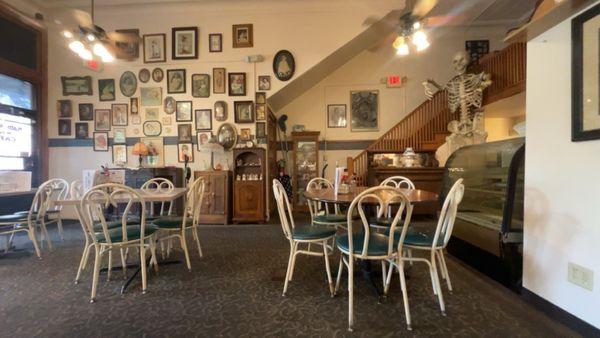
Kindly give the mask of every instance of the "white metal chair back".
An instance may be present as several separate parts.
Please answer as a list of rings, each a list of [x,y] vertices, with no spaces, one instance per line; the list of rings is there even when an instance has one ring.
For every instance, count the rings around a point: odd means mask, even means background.
[[[39,194],[37,203],[31,205],[34,209],[29,212],[38,212],[38,217],[44,217],[48,211],[59,211],[62,209],[62,205],[51,205],[51,202],[56,200],[65,199],[69,192],[69,185],[67,181],[63,179],[51,179],[39,185],[36,195]]]
[[[205,183],[204,178],[200,177],[194,181],[188,187],[188,191],[186,197],[186,201],[184,209],[183,222],[184,227],[188,218],[191,217],[193,226],[198,226],[204,194],[205,188]]]
[[[71,182],[69,190],[69,195],[71,199],[80,199],[83,195],[84,194],[83,189],[83,185],[81,181],[79,180],[75,180]]]
[[[93,242],[97,245],[97,240],[94,229],[94,220],[99,220],[105,240],[109,245],[113,243],[109,234],[109,230],[104,213],[105,209],[110,205],[117,208],[118,204],[125,204],[121,220],[120,228],[122,235],[122,240],[119,242],[128,242],[127,229],[127,221],[134,209],[133,206],[139,203],[139,208],[141,208],[140,231],[139,241],[143,244],[145,236],[145,201],[143,197],[133,189],[124,185],[113,183],[108,183],[95,186],[85,193],[80,203],[80,209],[82,218]],[[118,228],[113,226],[112,229]]]
[[[317,177],[310,180],[307,185],[306,191],[311,192],[318,191],[324,189],[334,189],[333,184],[328,180],[324,178]],[[322,202],[307,200],[307,203],[309,207],[309,211],[312,219],[321,211]],[[323,203],[325,206],[325,213],[330,215],[330,211],[328,203]],[[334,213],[339,214],[339,206],[335,204],[334,209]]]
[[[281,224],[285,237],[292,242],[293,230],[295,226],[290,203],[284,187],[277,179],[273,179],[273,189],[274,195],[276,202]]]
[[[155,193],[169,193],[173,191],[175,187],[173,183],[169,180],[165,178],[152,178],[144,183],[141,188],[141,190],[147,191]],[[159,216],[164,216],[165,206],[166,202],[164,200],[161,204]],[[166,215],[172,215],[173,204],[172,202],[168,202],[169,203],[169,207]],[[150,203],[150,214],[154,217],[154,203]]]
[[[358,214],[362,223],[364,236],[363,249],[360,255],[355,255],[356,257],[361,258],[369,257],[369,241],[372,230],[368,218],[365,213],[365,207],[376,205],[379,215],[393,203],[397,207],[388,234],[388,247],[386,256],[391,256],[394,251],[394,236],[396,228],[402,219],[404,220],[401,226],[403,227],[402,236],[405,236],[405,229],[407,229],[412,215],[412,206],[406,195],[400,190],[396,188],[388,186],[377,186],[368,189],[359,194],[352,202],[348,210],[347,217],[348,226],[347,230],[348,234],[349,253],[352,255],[354,251],[353,244],[353,218],[354,210],[358,208]],[[397,245],[400,249],[403,238]]]
[[[409,179],[403,176],[393,176],[385,179],[380,185],[381,186],[391,186],[397,188],[401,188],[413,190],[415,189],[415,186],[413,182]]]
[[[463,199],[465,187],[463,183],[463,179],[461,178],[456,181],[448,193],[443,204],[436,229],[433,241],[432,248],[445,248],[449,242],[454,226],[458,208],[458,206]],[[442,244],[438,246],[438,242],[441,237],[442,241]]]

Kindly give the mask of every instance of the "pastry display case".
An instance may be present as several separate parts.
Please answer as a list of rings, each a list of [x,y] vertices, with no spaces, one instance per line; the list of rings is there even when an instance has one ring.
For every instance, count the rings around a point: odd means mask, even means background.
[[[318,159],[319,153],[319,136],[320,132],[308,131],[302,132],[292,132],[293,150],[293,182],[292,180],[294,194],[293,198],[294,210],[308,211],[308,207],[304,196],[304,192],[309,181],[314,178],[319,177],[319,163]]]

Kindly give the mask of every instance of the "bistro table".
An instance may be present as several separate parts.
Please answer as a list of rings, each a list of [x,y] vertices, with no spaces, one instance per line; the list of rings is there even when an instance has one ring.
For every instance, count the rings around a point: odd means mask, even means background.
[[[179,198],[184,197],[188,189],[186,188],[175,188],[167,190],[152,190],[132,189],[143,198],[145,202],[173,202]],[[81,218],[82,214],[79,208],[81,203],[82,198],[69,198],[67,199],[59,199],[51,202],[51,206],[61,205],[62,206],[72,206],[76,208],[80,223],[84,224]],[[134,202],[141,202],[136,198],[131,198],[131,195],[125,194],[121,197],[117,193],[112,199],[117,203],[127,203],[130,199]],[[141,270],[141,266],[136,265],[137,268],[134,273],[121,287],[121,293],[123,294],[136,276],[138,275]],[[168,261],[158,263],[163,265],[168,264],[177,264],[182,262],[180,261]],[[122,267],[114,267],[112,269],[118,269]]]
[[[335,194],[334,190],[330,188],[317,189],[310,191],[304,191],[305,199],[326,203],[336,204],[342,206],[348,207],[357,196],[364,191],[371,187],[356,187],[354,190],[346,194]],[[411,204],[425,203],[438,201],[438,194],[420,189],[404,189],[400,189],[406,195]],[[376,284],[373,276],[370,261],[365,261],[362,268],[365,277],[381,300],[382,296],[382,291]],[[394,202],[394,197],[390,198],[391,192],[387,191],[380,191],[375,193],[384,200],[386,200],[392,205],[401,203],[399,198]],[[364,199],[362,204],[378,204],[377,200],[373,198],[372,200]]]

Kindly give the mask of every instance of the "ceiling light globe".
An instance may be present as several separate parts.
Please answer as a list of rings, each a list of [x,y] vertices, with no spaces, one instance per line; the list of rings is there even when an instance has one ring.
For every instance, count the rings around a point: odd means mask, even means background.
[[[396,54],[400,56],[404,56],[409,55],[409,48],[407,44],[405,43],[401,45],[396,49]]]
[[[86,36],[88,41],[92,42],[96,40],[94,39],[96,39],[94,35],[90,33],[91,34],[89,34]]]
[[[62,33],[65,38],[73,38],[73,36],[72,32],[68,31],[69,30],[64,30]]]
[[[68,46],[72,51],[78,54],[80,54],[83,49],[84,51],[85,47],[82,42],[75,40],[77,41],[72,41]]]

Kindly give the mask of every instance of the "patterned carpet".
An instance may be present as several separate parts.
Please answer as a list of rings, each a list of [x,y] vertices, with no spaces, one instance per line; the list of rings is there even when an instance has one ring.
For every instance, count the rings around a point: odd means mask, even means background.
[[[149,273],[149,292],[143,296],[139,279],[124,296],[118,293],[124,278],[119,270],[108,283],[105,274],[101,276],[96,304],[90,304],[91,268],[86,270],[79,286],[73,283],[82,250],[82,233],[78,224],[69,224],[65,241],[60,242],[55,238],[53,251],[43,250],[43,260],[37,260],[31,252],[17,251],[0,257],[0,336],[13,337],[50,336],[161,336],[165,337],[186,336],[234,337],[343,336],[383,337],[402,336],[536,336],[540,337],[575,336],[573,332],[546,317],[525,303],[516,295],[450,257],[448,263],[455,291],[450,295],[445,288],[447,318],[441,315],[425,266],[421,264],[410,267],[408,284],[413,322],[413,332],[406,331],[399,282],[395,277],[388,299],[381,305],[363,278],[356,278],[355,291],[356,324],[354,333],[347,332],[347,291],[331,299],[326,285],[322,258],[301,256],[298,260],[296,271],[286,297],[281,296],[289,249],[278,225],[252,225],[203,228],[201,232],[204,255],[201,259],[194,250],[192,257],[192,272],[188,272],[184,265],[162,265],[158,275]],[[17,249],[33,250],[21,235],[15,242]],[[337,269],[337,255],[331,260],[332,268]],[[178,249],[170,258],[183,258]]]

